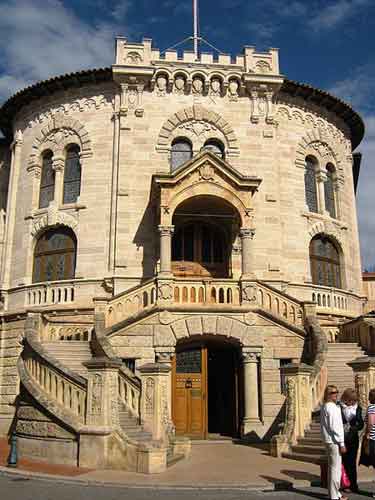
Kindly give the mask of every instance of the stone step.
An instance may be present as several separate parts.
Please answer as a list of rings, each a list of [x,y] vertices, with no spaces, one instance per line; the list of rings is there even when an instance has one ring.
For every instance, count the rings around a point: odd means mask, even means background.
[[[325,455],[312,455],[299,453],[289,452],[287,453],[283,453],[282,456],[289,459],[299,461],[316,464],[319,465],[322,463],[326,463],[326,459]]]
[[[296,444],[298,445],[293,445],[291,448],[294,453],[301,454],[324,455],[325,451],[325,447],[322,445],[324,444],[316,445],[308,445]]]
[[[302,445],[311,446],[323,446],[323,442],[322,441],[321,436],[317,437],[306,437],[298,439],[298,444]]]
[[[169,458],[167,455],[167,467],[170,467],[174,465],[181,460],[185,458],[186,457],[182,454],[172,455],[174,454],[172,454]]]

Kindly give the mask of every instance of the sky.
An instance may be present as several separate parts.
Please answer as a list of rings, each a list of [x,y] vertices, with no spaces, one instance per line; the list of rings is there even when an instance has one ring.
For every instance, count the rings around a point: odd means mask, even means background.
[[[345,100],[363,117],[366,125],[365,139],[357,149],[363,156],[357,199],[363,268],[375,267],[375,173],[372,159],[375,153],[375,32],[375,0],[257,0],[200,0],[200,34],[223,52],[239,55],[244,45],[254,45],[258,50],[279,47],[281,71],[286,77],[324,89]],[[164,50],[192,34],[192,0],[0,0],[0,104],[16,91],[43,79],[87,68],[108,67],[114,62],[114,35],[122,35],[133,41],[140,41],[144,36],[153,39],[154,46]]]

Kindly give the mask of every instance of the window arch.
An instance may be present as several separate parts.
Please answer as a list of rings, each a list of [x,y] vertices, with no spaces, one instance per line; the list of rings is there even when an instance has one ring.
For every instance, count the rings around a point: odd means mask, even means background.
[[[48,230],[41,235],[36,244],[34,254],[33,282],[54,281],[69,279],[74,278],[75,274],[76,252],[76,238],[72,230],[68,228],[54,228]]]
[[[188,139],[184,138],[178,138],[173,141],[171,151],[171,170],[173,171],[175,170],[184,163],[192,158],[192,144]]]
[[[53,167],[53,155],[52,151],[48,150],[42,154],[42,164],[40,185],[39,196],[39,208],[44,208],[48,207],[49,203],[54,200],[55,180],[55,173]]]
[[[305,162],[305,173],[304,177],[305,187],[305,194],[306,204],[310,212],[318,212],[318,198],[317,194],[316,173],[317,160],[314,157],[308,156]]]
[[[220,140],[214,139],[208,139],[205,143],[203,147],[204,150],[206,150],[210,151],[219,157],[223,159],[224,159],[225,152],[224,154],[225,149],[223,144]]]
[[[326,210],[332,218],[336,218],[335,194],[335,167],[331,164],[327,164],[326,171],[327,177],[324,183],[325,208]]]
[[[340,265],[340,257],[339,252],[335,244],[327,237],[318,234],[310,243],[310,261],[312,281],[314,284],[339,288],[342,288],[341,272]]]
[[[81,184],[81,172],[80,153],[80,149],[78,145],[72,144],[67,147],[66,151],[65,164],[64,175],[63,198],[63,204],[76,202],[80,194]]]

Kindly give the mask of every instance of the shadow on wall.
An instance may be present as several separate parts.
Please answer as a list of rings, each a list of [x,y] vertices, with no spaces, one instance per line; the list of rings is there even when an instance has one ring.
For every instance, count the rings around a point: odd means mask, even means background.
[[[158,245],[158,227],[156,207],[155,203],[150,199],[145,210],[135,235],[133,242],[137,247],[138,251],[141,247],[143,249],[142,270],[142,279],[149,279],[155,276],[156,272],[156,265],[158,257],[157,251]]]

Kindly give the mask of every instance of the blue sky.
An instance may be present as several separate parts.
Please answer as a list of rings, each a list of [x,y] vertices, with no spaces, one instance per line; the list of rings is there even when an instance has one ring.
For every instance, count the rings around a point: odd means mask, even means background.
[[[281,71],[289,78],[310,84],[329,91],[349,102],[364,118],[367,130],[366,137],[358,149],[364,156],[357,200],[359,216],[363,266],[375,265],[375,179],[373,159],[375,152],[375,8],[375,0],[262,0],[200,0],[200,20],[201,34],[222,51],[234,54],[240,53],[244,45],[255,45],[259,50],[274,47],[280,48]],[[133,40],[139,40],[144,36],[153,38],[155,47],[164,49],[190,35],[192,30],[191,0],[0,0],[0,102],[19,89],[39,80],[80,69],[108,66],[113,63],[114,47],[114,35],[124,35]]]

